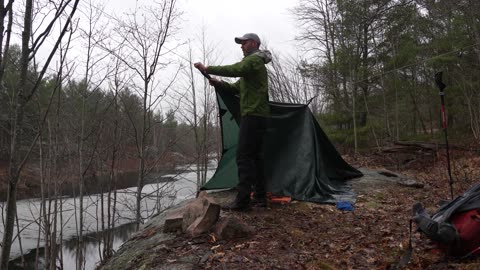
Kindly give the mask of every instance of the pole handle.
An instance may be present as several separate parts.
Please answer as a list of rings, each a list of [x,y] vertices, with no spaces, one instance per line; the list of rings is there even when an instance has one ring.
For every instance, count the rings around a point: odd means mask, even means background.
[[[440,90],[440,95],[444,95],[444,90],[446,87],[447,86],[443,83],[442,78],[443,73],[442,71],[435,73],[435,82],[437,86]]]
[[[205,78],[209,80],[211,80],[212,79],[210,75],[203,71],[200,71]]]

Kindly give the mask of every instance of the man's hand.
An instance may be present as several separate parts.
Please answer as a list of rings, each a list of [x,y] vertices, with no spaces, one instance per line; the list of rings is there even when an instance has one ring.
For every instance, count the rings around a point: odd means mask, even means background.
[[[220,80],[216,78],[211,77],[213,78],[209,79],[209,84],[214,87],[219,86],[223,84],[223,81]],[[194,67],[198,69],[200,71],[204,73],[206,73],[206,71],[207,67],[202,63],[200,62],[196,62],[198,63],[194,63]]]
[[[198,62],[194,64],[194,67],[198,69],[198,70],[202,72],[206,72],[206,68],[207,69],[203,63],[199,62]]]
[[[220,79],[214,78],[212,77],[209,81],[209,83],[210,85],[215,87],[219,86],[223,84],[223,81],[219,80]]]

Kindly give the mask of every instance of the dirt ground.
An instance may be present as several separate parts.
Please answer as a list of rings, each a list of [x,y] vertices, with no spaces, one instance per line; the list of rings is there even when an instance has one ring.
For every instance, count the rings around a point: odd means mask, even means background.
[[[149,266],[153,269],[169,269],[168,265],[187,258],[201,258],[194,268],[207,269],[397,269],[396,265],[408,246],[409,234],[409,220],[411,216],[411,207],[416,202],[421,202],[431,210],[436,208],[436,203],[442,199],[449,199],[450,195],[445,157],[441,155],[421,155],[405,162],[383,155],[374,154],[355,159],[346,157],[348,161],[356,167],[387,168],[409,176],[424,184],[424,188],[404,187],[396,184],[384,185],[372,185],[362,190],[357,190],[358,196],[354,212],[342,212],[331,205],[297,202],[284,205],[273,205],[268,208],[254,208],[251,212],[242,213],[234,212],[228,213],[240,218],[255,229],[255,233],[247,238],[219,242],[210,235],[206,235],[194,240],[178,237],[162,248],[158,250]],[[427,239],[418,233],[413,233],[413,255],[406,269],[480,269],[480,261],[478,257],[473,259],[460,261],[446,256]],[[479,181],[480,168],[480,157],[476,153],[465,151],[457,151],[452,154],[452,164],[455,196],[459,195],[474,183]]]

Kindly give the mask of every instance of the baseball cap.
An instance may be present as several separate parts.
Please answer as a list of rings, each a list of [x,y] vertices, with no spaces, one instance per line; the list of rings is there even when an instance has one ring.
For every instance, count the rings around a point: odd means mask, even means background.
[[[253,33],[247,33],[240,37],[235,37],[235,41],[237,44],[241,44],[242,41],[250,40],[254,40],[255,41],[259,44],[261,44],[260,39],[257,34]]]

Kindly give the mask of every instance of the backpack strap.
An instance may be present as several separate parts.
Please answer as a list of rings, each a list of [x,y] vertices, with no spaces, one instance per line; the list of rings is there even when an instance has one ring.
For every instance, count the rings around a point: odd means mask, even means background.
[[[429,215],[420,203],[416,203],[412,208],[414,216],[412,220],[417,224],[417,230],[422,232],[429,238],[435,241],[446,244],[452,244],[457,243],[458,239],[459,239],[457,231],[453,225],[449,223],[442,220],[438,221],[431,217]]]
[[[470,258],[476,255],[479,255],[480,253],[480,246],[470,252],[464,256],[460,258],[461,260]]]
[[[475,199],[480,199],[480,184],[476,184],[466,191],[463,195],[458,197],[454,200],[440,208],[437,213],[432,216],[432,219],[440,223],[444,222],[448,222],[452,214],[456,212],[457,210],[462,208],[468,203],[476,201]]]

